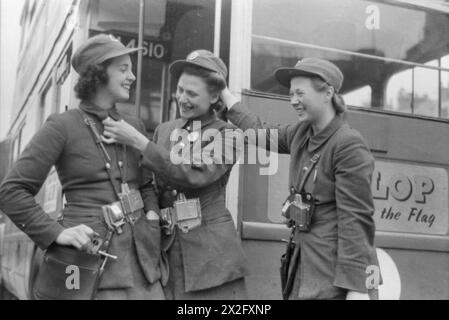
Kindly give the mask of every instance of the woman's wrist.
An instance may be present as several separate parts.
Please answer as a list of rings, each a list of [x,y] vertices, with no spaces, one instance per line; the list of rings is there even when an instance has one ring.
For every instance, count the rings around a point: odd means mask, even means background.
[[[228,88],[227,88],[222,91],[221,96],[222,100],[228,109],[230,109],[237,103],[241,101],[233,95]]]
[[[144,152],[149,142],[149,139],[142,134],[141,134],[137,136],[136,137],[134,140],[133,147],[140,151],[142,153]]]

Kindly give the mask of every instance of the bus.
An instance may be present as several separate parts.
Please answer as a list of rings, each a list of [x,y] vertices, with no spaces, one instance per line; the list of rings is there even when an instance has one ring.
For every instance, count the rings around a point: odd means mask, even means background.
[[[220,56],[229,67],[229,88],[253,111],[270,122],[295,123],[296,116],[288,101],[288,90],[274,81],[273,72],[278,66],[292,66],[302,57],[317,57],[331,60],[344,72],[345,80],[341,92],[348,106],[347,121],[365,137],[376,160],[372,183],[375,207],[376,241],[383,280],[380,297],[394,299],[449,299],[449,195],[448,191],[449,145],[445,139],[449,134],[449,5],[442,0],[192,0],[27,0],[23,8],[21,45],[14,102],[15,108],[9,133],[9,159],[12,164],[23,148],[49,115],[77,107],[79,102],[72,91],[78,77],[70,65],[71,55],[84,40],[98,33],[114,34],[128,47],[141,46],[145,48],[134,63],[137,82],[130,101],[117,107],[122,111],[139,116],[144,122],[150,137],[158,124],[179,117],[173,95],[176,85],[168,70],[169,64],[196,49],[207,49]],[[229,180],[226,199],[247,256],[251,273],[246,280],[250,299],[281,299],[279,268],[289,230],[281,221],[281,205],[288,193],[288,155],[279,155],[278,169],[274,175],[259,175],[260,164],[235,165]],[[1,244],[1,276],[4,288],[19,299],[30,299],[30,290],[42,252],[6,218]],[[57,173],[53,169],[36,198],[48,214],[56,218],[64,204]]]

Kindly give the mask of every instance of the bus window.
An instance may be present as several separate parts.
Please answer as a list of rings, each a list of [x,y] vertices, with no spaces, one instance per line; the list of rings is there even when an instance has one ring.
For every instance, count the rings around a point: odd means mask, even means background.
[[[449,72],[441,72],[441,84],[440,82],[441,88],[441,117],[445,118],[449,118]],[[441,67],[447,69],[449,69],[449,55],[447,55],[441,58]]]
[[[438,70],[415,67],[414,70],[414,85],[413,110],[414,114],[424,115],[438,117],[438,103],[439,79]],[[424,65],[434,66],[438,67],[438,63],[437,59],[427,63]]]
[[[330,60],[341,68],[345,76],[345,81],[340,93],[344,96],[349,105],[375,108],[435,117],[448,117],[449,98],[445,89],[449,84],[445,81],[449,68],[446,57],[449,53],[449,15],[417,5],[412,6],[397,2],[349,0],[336,1],[328,0],[283,0],[277,1],[259,0],[253,2],[251,63],[251,90],[284,95],[288,95],[288,89],[279,85],[273,77],[274,70],[281,66],[293,66],[300,58],[313,56]]]
[[[386,98],[385,109],[395,111],[408,113],[412,113],[412,97],[413,93],[412,89],[413,83],[413,69],[409,69],[397,73],[392,76],[388,81],[386,87]]]
[[[174,90],[176,85],[168,72],[168,67],[171,62],[178,59],[184,59],[192,50],[201,49],[213,50],[214,34],[215,1],[203,0],[145,0],[143,53],[140,115],[146,126],[147,131],[152,132],[161,121],[167,121],[170,117],[170,108],[171,94]],[[104,32],[112,34],[121,40],[127,47],[136,47],[138,43],[139,27],[139,0],[97,0],[93,2],[94,11],[90,32],[91,36],[100,32]],[[122,112],[136,114],[134,106],[136,102],[136,86],[134,86],[129,103],[117,106]],[[137,75],[137,60],[134,56],[134,68]]]
[[[344,101],[349,105],[352,105],[366,107],[370,107],[371,105],[371,99],[372,91],[370,86],[366,85],[366,86],[359,88],[349,92],[345,93],[344,97]]]

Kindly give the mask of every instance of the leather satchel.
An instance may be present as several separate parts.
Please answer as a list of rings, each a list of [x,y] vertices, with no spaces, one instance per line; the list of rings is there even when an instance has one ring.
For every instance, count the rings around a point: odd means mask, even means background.
[[[101,262],[101,256],[80,251],[71,246],[64,246],[53,243],[46,251],[42,262],[39,269],[33,289],[33,294],[35,299],[44,300],[87,300],[91,299]]]

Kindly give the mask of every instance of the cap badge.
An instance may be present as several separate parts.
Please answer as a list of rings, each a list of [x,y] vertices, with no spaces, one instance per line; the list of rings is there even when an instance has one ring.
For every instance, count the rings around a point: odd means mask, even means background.
[[[188,60],[188,61],[196,59],[199,55],[199,53],[195,51],[190,54],[188,56],[186,60]]]

